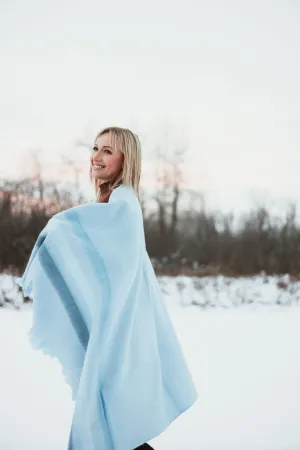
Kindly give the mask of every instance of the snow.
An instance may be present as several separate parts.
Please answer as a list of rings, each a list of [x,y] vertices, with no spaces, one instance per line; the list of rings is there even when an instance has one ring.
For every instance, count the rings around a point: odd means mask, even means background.
[[[299,349],[300,327],[300,310],[295,289],[292,302],[287,288],[282,291],[285,296],[281,305],[276,305],[277,294],[282,293],[277,286],[278,280],[237,280],[231,292],[223,290],[226,280],[214,279],[206,288],[210,302],[208,307],[194,305],[202,298],[192,288],[194,281],[183,279],[163,279],[166,303],[181,342],[199,392],[199,400],[193,407],[174,422],[166,431],[151,442],[156,450],[295,450],[300,448],[300,354]],[[19,310],[8,308],[0,308],[0,450],[66,450],[73,409],[70,390],[64,381],[58,362],[30,348],[26,335],[31,323],[31,305],[25,305]],[[238,286],[247,299],[250,294],[257,301],[237,308],[229,298]],[[10,288],[8,278],[5,278],[6,287]]]
[[[201,277],[203,278],[181,276],[175,277],[159,277],[160,286],[165,297],[171,297],[184,305],[194,304],[202,308],[214,308],[219,307],[226,308],[250,306],[254,308],[261,305],[300,305],[300,282],[292,279],[289,275],[279,276],[268,276],[264,275],[249,277],[231,278],[220,275],[215,277]]]
[[[287,274],[283,276],[268,276],[263,274],[258,276],[234,278],[226,277],[221,275],[214,277],[194,277],[180,276],[174,277],[162,276],[158,277],[161,289],[165,299],[172,298],[173,302],[186,306],[194,304],[201,308],[217,308],[248,307],[255,308],[261,305],[282,305],[287,306],[296,305],[300,305],[300,281],[295,281]],[[19,308],[24,300],[21,293],[15,282],[15,278],[4,274],[0,274],[0,307],[4,302],[4,298],[12,299]]]

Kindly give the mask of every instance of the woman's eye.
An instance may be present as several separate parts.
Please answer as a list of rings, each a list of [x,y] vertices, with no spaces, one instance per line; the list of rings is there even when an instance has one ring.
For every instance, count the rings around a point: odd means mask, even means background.
[[[110,154],[111,156],[112,152],[108,149],[104,149],[104,153]],[[97,147],[93,147],[93,152],[97,152],[98,150],[98,148]]]

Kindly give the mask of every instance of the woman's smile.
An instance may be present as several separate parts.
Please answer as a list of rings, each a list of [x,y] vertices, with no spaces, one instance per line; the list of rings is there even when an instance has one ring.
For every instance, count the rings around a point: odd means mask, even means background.
[[[92,168],[94,169],[92,170],[96,170],[103,169],[106,167],[102,165],[98,165],[94,164]]]

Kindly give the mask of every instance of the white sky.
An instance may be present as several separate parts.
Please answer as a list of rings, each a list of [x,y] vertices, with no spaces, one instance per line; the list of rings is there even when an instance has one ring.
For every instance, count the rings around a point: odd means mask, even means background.
[[[44,153],[44,160],[59,174],[57,162],[62,153],[78,158],[78,150],[74,150],[75,140],[93,136],[101,127],[112,124],[130,127],[140,135],[145,150],[146,168],[151,164],[150,154],[156,144],[162,144],[160,129],[166,124],[174,131],[173,142],[180,136],[190,148],[186,158],[186,170],[189,175],[189,185],[206,191],[213,204],[227,209],[247,207],[252,192],[258,197],[282,200],[286,198],[298,200],[300,183],[298,175],[300,164],[300,4],[295,0],[205,0],[172,0],[144,2],[139,0],[114,1],[80,0],[0,0],[0,176],[12,174],[19,175],[29,167],[29,152],[40,148]]]

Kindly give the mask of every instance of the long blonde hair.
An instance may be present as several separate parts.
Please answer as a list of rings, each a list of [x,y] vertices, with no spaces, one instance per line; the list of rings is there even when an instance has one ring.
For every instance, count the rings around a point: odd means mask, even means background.
[[[139,199],[139,188],[141,172],[141,144],[138,136],[128,129],[117,127],[106,127],[97,134],[95,141],[102,135],[106,133],[109,133],[113,141],[114,147],[120,149],[124,156],[122,168],[119,174],[115,178],[103,183],[99,180],[93,177],[92,166],[92,162],[90,165],[90,181],[94,184],[97,202],[108,202],[110,195],[115,188],[123,184],[132,187],[136,193],[136,194]]]

